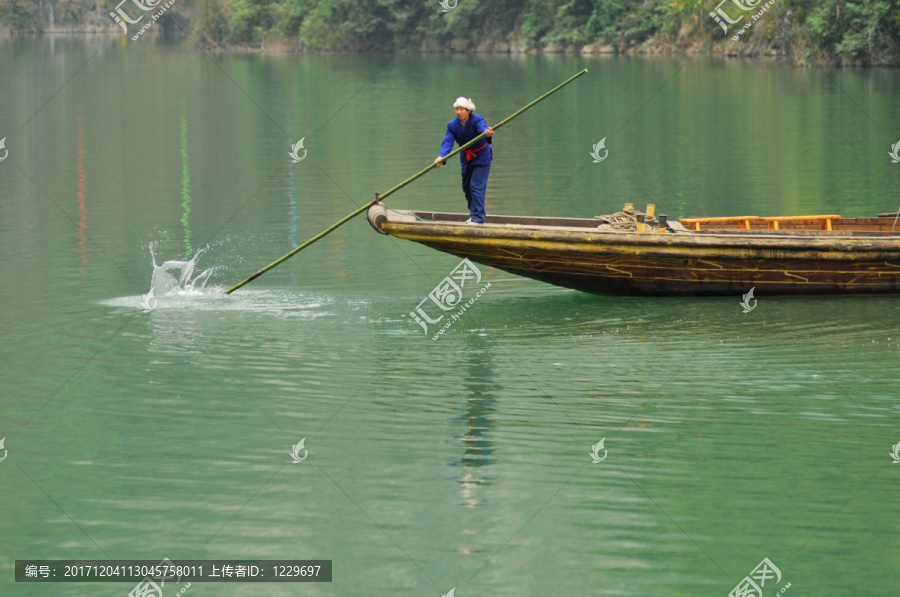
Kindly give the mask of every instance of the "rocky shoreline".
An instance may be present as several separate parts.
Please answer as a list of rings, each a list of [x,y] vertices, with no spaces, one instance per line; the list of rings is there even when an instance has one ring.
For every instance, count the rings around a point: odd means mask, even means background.
[[[378,6],[348,0],[231,0],[171,0],[175,3],[158,20],[160,28],[145,29],[144,35],[164,34],[168,39],[187,36],[191,45],[208,51],[242,53],[392,53],[408,39],[414,40],[402,51],[444,54],[528,54],[601,56],[624,55],[698,55],[776,59],[798,67],[900,66],[900,45],[897,34],[900,13],[875,0],[863,0],[860,5],[840,11],[798,9],[794,0],[747,1],[757,10],[733,20],[676,3],[665,0],[623,0],[630,10],[606,21],[605,28],[588,24],[599,15],[560,0],[559,9],[569,15],[561,20],[535,13],[525,0],[511,0],[518,10],[506,14],[496,5],[472,5],[445,18],[420,6],[411,12],[387,7],[403,7],[406,0],[379,0]],[[116,0],[0,0],[0,37],[36,34],[136,34],[145,15],[167,0],[134,0],[135,5]],[[546,40],[583,40],[577,43]],[[821,0],[830,4],[840,0]]]
[[[476,43],[460,38],[441,43],[436,40],[425,40],[416,47],[405,51],[440,54],[496,54],[613,56],[618,55],[636,56],[649,55],[705,55],[736,58],[773,59],[799,67],[814,66],[833,66],[856,67],[864,65],[829,56],[812,55],[805,49],[761,36],[749,36],[736,41],[728,39],[716,41],[685,35],[678,36],[658,34],[636,45],[594,43],[581,45],[549,43],[541,47],[533,47],[523,35],[516,33],[503,40],[486,40]],[[0,27],[0,38],[29,35],[121,35],[122,31],[108,16],[92,13],[97,17],[76,25],[45,25],[38,31],[13,31],[8,27]],[[203,50],[237,53],[354,53],[350,51],[309,51],[292,39],[276,40],[257,45],[219,44],[196,38],[193,39]]]

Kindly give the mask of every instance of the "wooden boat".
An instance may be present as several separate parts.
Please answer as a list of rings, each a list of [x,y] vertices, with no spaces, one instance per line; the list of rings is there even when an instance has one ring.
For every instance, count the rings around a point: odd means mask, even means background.
[[[620,230],[603,223],[609,219],[532,217],[489,215],[483,226],[465,225],[466,214],[394,210],[377,203],[368,210],[368,220],[378,232],[419,243],[471,261],[551,284],[596,294],[658,296],[739,295],[755,287],[756,295],[797,294],[867,294],[900,292],[900,224],[893,213],[872,218],[843,218],[839,215],[776,217],[683,218],[674,223],[629,210],[636,223],[632,230]]]

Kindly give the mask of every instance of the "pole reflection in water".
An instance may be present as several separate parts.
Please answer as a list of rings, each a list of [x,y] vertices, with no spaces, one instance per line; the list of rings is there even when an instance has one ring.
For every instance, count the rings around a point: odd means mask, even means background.
[[[296,197],[296,187],[294,171],[296,164],[290,163],[288,170],[289,213],[290,223],[290,234],[288,239],[294,249],[299,246],[297,240],[297,227],[298,215]],[[292,128],[289,123],[288,128],[288,133],[289,139],[292,138]],[[290,141],[292,146],[296,141]]]
[[[84,134],[81,111],[79,107],[76,117],[76,140],[77,162],[77,192],[79,219],[78,226],[79,239],[77,252],[83,267],[81,272],[86,278],[89,261],[89,250],[87,244],[88,213],[86,201],[86,174],[84,162],[85,157]]]
[[[187,128],[186,115],[182,112],[181,119],[181,147],[183,180],[182,185],[183,213],[181,221],[184,227],[185,233],[185,258],[190,258],[193,253],[191,242],[191,231],[189,221],[191,200],[190,191],[190,177],[188,163]]]
[[[289,163],[287,172],[288,180],[288,189],[290,230],[288,239],[292,247],[296,249],[300,245],[297,241],[298,227],[298,209],[296,197],[296,185],[294,168],[298,165],[294,163]],[[293,140],[292,119],[288,124],[288,135],[289,145],[292,146],[297,140]],[[296,285],[298,282],[297,273],[297,268],[293,268],[291,276],[292,284]]]

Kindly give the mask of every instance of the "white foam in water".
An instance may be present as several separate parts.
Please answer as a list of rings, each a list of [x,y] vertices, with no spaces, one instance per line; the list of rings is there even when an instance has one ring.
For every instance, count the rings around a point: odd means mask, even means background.
[[[333,304],[333,298],[273,290],[243,290],[231,295],[224,295],[226,287],[208,284],[217,267],[207,268],[194,275],[200,257],[207,249],[201,249],[189,260],[168,260],[157,266],[153,242],[150,247],[153,270],[148,293],[144,295],[122,297],[101,301],[104,305],[116,307],[141,309],[145,311],[237,311],[267,313],[282,316],[320,317],[333,314],[321,308]]]
[[[223,290],[218,287],[214,287],[207,291],[206,284],[216,268],[208,268],[194,277],[193,274],[200,256],[206,251],[205,247],[198,250],[189,261],[172,260],[166,261],[161,265],[157,265],[152,242],[149,247],[153,266],[153,272],[151,280],[150,291],[154,294],[160,296],[176,295],[185,296],[193,296],[212,293],[213,292],[219,293]]]

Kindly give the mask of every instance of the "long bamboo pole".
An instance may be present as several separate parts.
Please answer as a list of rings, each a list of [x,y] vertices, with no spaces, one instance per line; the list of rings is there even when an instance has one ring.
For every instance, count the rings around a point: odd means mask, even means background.
[[[297,247],[287,254],[227,290],[224,294],[229,294],[242,287],[327,235],[348,221],[382,200],[421,177],[437,166],[433,163],[421,171],[382,194],[377,193],[374,200],[349,214],[319,234]],[[578,73],[531,102],[491,128],[495,130],[511,121],[532,107],[564,87],[579,77],[587,73],[589,69],[584,69]],[[452,157],[463,151],[485,137],[485,132],[443,157],[442,164]]]

